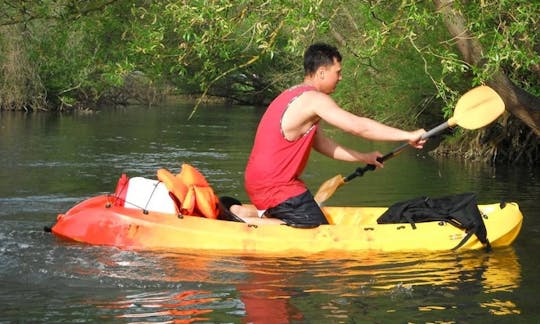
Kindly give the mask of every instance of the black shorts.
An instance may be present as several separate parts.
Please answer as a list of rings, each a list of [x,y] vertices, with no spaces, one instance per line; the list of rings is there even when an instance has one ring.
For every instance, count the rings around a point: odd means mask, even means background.
[[[304,227],[317,226],[323,224],[329,224],[325,216],[313,197],[309,190],[302,194],[288,199],[285,201],[274,207],[267,209],[264,214],[268,217],[277,218],[292,226]]]

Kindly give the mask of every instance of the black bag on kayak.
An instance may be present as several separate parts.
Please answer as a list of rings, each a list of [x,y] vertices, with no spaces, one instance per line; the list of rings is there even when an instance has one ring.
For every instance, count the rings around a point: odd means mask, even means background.
[[[462,240],[453,250],[458,250],[474,233],[489,251],[490,245],[487,239],[487,231],[477,204],[476,196],[473,192],[454,195],[437,198],[421,197],[396,203],[393,205],[377,219],[377,224],[410,223],[413,229],[417,229],[415,223],[422,222],[443,221],[465,230],[467,234]]]

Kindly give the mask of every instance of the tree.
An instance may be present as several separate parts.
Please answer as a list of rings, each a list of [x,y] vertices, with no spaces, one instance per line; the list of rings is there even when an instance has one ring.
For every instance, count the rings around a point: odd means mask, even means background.
[[[469,3],[453,3],[447,0],[434,0],[435,5],[450,33],[454,37],[456,45],[464,61],[474,71],[474,78],[491,86],[503,97],[507,110],[531,129],[527,132],[525,127],[515,126],[511,118],[505,122],[505,128],[500,128],[492,138],[489,152],[492,160],[498,160],[509,163],[527,160],[532,164],[538,163],[540,152],[540,82],[540,33],[538,29],[538,17],[540,13],[540,6],[539,2],[517,1],[502,1],[489,5],[482,2],[480,6],[473,6]],[[491,25],[491,29],[485,28]],[[469,16],[468,20],[465,13]]]
[[[464,62],[476,73],[477,81],[484,81],[498,92],[504,99],[507,110],[516,116],[540,136],[540,97],[535,94],[540,94],[540,32],[538,28],[538,18],[540,14],[540,3],[532,1],[501,1],[496,5],[475,7],[450,0],[434,0],[436,8],[452,36]],[[466,10],[470,13],[472,22],[468,22],[464,14]],[[486,22],[493,22],[491,34],[487,29]],[[490,47],[486,50],[481,40],[488,40]]]
[[[230,1],[173,1],[169,0],[142,4],[133,8],[133,14],[139,19],[133,22],[130,37],[132,44],[132,58],[137,57],[138,64],[146,60],[156,63],[145,72],[165,77],[179,87],[204,96],[208,94],[233,98],[240,102],[247,101],[248,96],[252,98],[250,103],[257,103],[252,99],[267,100],[283,82],[285,74],[281,71],[277,74],[275,68],[282,68],[292,54],[296,55],[303,50],[305,43],[314,38],[316,33],[324,30],[325,24],[318,24],[320,20],[319,12],[320,0],[292,1],[262,1],[252,0]],[[297,62],[292,68],[301,67]]]
[[[410,47],[416,51],[416,55],[424,61],[424,72],[436,89],[437,97],[447,103],[443,111],[448,116],[464,88],[487,83],[501,95],[511,116],[507,116],[500,121],[503,127],[493,127],[486,132],[478,132],[480,140],[470,142],[468,152],[488,153],[489,160],[518,161],[526,159],[538,164],[540,152],[540,33],[537,20],[540,15],[540,2],[503,0],[495,1],[468,1],[434,0],[432,4],[414,1],[403,1],[399,3],[373,0],[368,2],[344,1],[326,16],[341,12],[341,19],[330,19],[330,29],[338,41],[365,62],[364,68],[375,69],[381,64],[378,56],[390,49],[400,49],[399,58],[407,58]],[[481,143],[491,142],[483,150],[479,150]],[[526,127],[515,121],[517,119],[522,122]]]
[[[442,114],[449,115],[460,93],[477,84],[489,84],[502,95],[511,117],[506,116],[489,140],[493,156],[505,152],[507,160],[519,160],[523,155],[537,163],[540,152],[540,81],[540,31],[537,27],[540,8],[538,1],[510,0],[452,1],[448,0],[420,1],[348,0],[333,1],[313,0],[298,1],[288,0],[267,1],[259,0],[166,0],[162,1],[94,0],[84,1],[66,0],[19,1],[0,0],[0,41],[8,45],[0,47],[0,88],[12,91],[12,97],[0,92],[0,105],[39,105],[42,101],[19,96],[25,93],[40,99],[47,94],[47,102],[62,107],[125,101],[123,95],[135,95],[125,90],[127,81],[140,80],[150,87],[163,88],[171,86],[180,91],[200,96],[215,95],[241,103],[264,104],[283,88],[301,80],[301,55],[305,47],[313,41],[337,42],[346,56],[344,63],[347,76],[335,96],[342,105],[350,109],[361,108],[361,113],[397,123],[428,115],[442,118],[439,106],[443,104]],[[11,62],[21,62],[19,69],[11,69]],[[11,37],[12,30],[22,34]]]

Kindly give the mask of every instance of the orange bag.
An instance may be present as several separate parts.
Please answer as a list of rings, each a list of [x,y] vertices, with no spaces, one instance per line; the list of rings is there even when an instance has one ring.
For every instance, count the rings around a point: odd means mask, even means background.
[[[196,169],[192,166],[184,163],[180,172],[176,177],[166,169],[159,169],[157,172],[158,179],[163,182],[168,189],[171,197],[175,202],[179,214],[188,215],[202,216],[213,219],[217,219],[219,212],[219,198],[217,197],[204,176]]]

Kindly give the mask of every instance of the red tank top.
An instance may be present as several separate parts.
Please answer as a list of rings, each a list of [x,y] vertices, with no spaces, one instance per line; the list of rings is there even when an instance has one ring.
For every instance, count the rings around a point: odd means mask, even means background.
[[[301,194],[307,190],[303,181],[299,178],[305,167],[311,151],[312,143],[318,127],[318,123],[314,124],[307,132],[297,139],[290,141],[285,138],[281,126],[281,119],[291,102],[303,93],[315,89],[311,86],[299,86],[284,91],[269,105],[259,124],[256,134],[253,147],[248,161],[245,173],[245,187],[251,201],[260,211],[273,207],[290,198]]]

